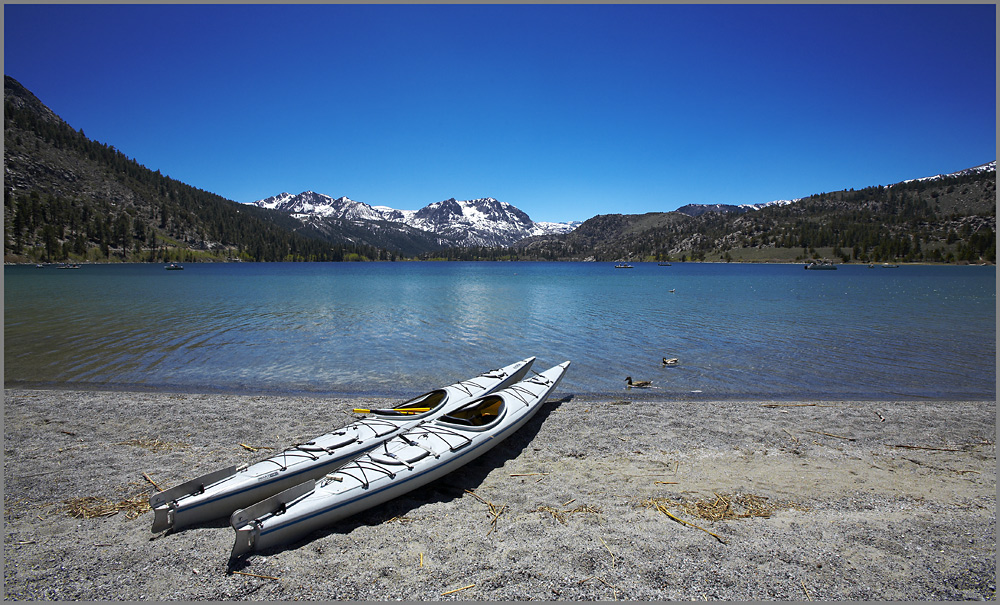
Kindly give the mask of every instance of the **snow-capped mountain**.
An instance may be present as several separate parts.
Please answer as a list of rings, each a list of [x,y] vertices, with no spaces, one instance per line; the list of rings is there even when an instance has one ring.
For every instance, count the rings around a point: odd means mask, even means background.
[[[740,204],[739,207],[749,210],[760,210],[760,209],[772,206],[782,206],[791,204],[799,201],[803,198],[795,198],[797,199],[785,200],[775,200],[770,202],[754,204]]]
[[[741,214],[747,212],[759,210],[763,208],[775,205],[784,205],[793,203],[799,200],[776,200],[771,202],[754,204],[689,204],[679,207],[676,211],[683,214],[694,217],[708,213],[712,213],[731,214],[729,213]]]
[[[256,206],[288,212],[300,219],[309,218],[334,218],[343,220],[360,221],[400,220],[403,214],[399,211],[383,207],[375,207],[343,197],[335,199],[330,196],[309,191],[294,195],[285,192],[272,197],[254,202]]]
[[[506,203],[490,198],[461,201],[451,199],[433,203],[415,212],[411,218],[405,222],[409,225],[462,242],[462,246],[503,246],[511,244],[530,235],[534,225],[526,213]]]
[[[526,213],[507,203],[490,198],[460,201],[453,198],[430,204],[418,210],[399,210],[384,206],[373,206],[344,197],[336,198],[310,191],[295,195],[284,193],[254,202],[256,206],[288,212],[306,224],[328,232],[331,221],[339,223],[350,222],[356,227],[384,228],[388,222],[426,232],[443,246],[470,246],[499,247],[508,246],[522,239],[533,235],[571,232],[580,222],[567,223],[533,222]]]
[[[779,205],[787,205],[797,202],[802,198],[790,200],[777,200],[765,203],[749,204],[689,204],[678,208],[676,211],[693,217],[712,212],[717,213],[734,213],[741,214],[747,212],[759,210],[767,207]]]
[[[557,222],[543,222],[535,222],[531,235],[564,234],[572,231],[582,224],[582,221],[574,221],[555,223]]]
[[[771,206],[794,204],[804,198],[797,198],[789,200],[777,200],[765,203],[753,204],[690,204],[677,208],[678,212],[694,217],[710,212],[721,213],[741,213],[758,210]],[[913,182],[934,181],[950,177],[963,176],[986,172],[996,172],[996,160],[985,164],[951,173],[906,180],[889,186],[900,185]]]
[[[768,207],[778,205],[782,206],[799,202],[802,198],[787,200],[777,200],[765,203],[751,204],[690,204],[680,207],[675,211],[694,217],[710,212],[721,213],[742,213],[759,210]],[[900,185],[913,182],[934,181],[950,177],[963,176],[985,172],[996,171],[996,160],[982,165],[947,174],[940,174],[932,176],[906,180],[889,186]]]
[[[939,180],[948,177],[963,176],[985,172],[996,171],[996,161],[992,161],[992,162],[971,168],[948,174],[942,174],[903,181],[903,183]]]

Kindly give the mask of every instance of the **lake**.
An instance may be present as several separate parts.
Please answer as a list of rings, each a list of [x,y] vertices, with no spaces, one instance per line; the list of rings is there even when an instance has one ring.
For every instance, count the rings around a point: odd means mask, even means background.
[[[801,264],[635,263],[632,269],[616,269],[613,263],[551,263],[402,262],[396,263],[278,263],[186,264],[183,271],[167,271],[159,264],[85,265],[76,270],[28,266],[4,266],[4,375],[6,387],[66,388],[406,397],[534,355],[539,370],[569,359],[573,363],[559,391],[580,396],[721,399],[996,399],[996,267],[841,265],[837,271],[804,271]],[[652,390],[625,390],[625,376],[654,381]],[[662,357],[679,357],[677,367],[661,367]]]

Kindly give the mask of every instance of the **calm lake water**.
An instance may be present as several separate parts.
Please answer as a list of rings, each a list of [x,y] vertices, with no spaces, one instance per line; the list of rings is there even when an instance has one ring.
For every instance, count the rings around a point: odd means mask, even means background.
[[[163,265],[85,265],[77,271],[7,265],[4,274],[4,378],[6,387],[145,389],[170,391],[408,396],[534,355],[539,370],[568,359],[574,362],[560,388],[565,394],[696,399],[766,398],[779,400],[945,398],[995,399],[996,393],[996,284],[994,267],[905,266],[894,269],[842,266],[837,271],[804,271],[802,265],[682,264],[636,263],[633,269],[616,269],[612,263],[306,263],[298,264],[188,264],[183,271],[165,271]],[[649,391],[624,390],[625,376],[655,381]],[[680,358],[678,367],[660,367],[663,356]]]

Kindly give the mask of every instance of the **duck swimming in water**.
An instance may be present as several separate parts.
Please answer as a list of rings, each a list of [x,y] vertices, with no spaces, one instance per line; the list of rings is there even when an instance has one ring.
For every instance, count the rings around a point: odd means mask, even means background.
[[[675,366],[679,364],[679,359],[677,358],[673,358],[667,359],[669,358],[664,357],[662,361],[662,365],[665,366]]]
[[[651,387],[652,381],[644,380],[633,382],[631,376],[626,376],[626,388],[632,388],[630,387],[641,388]]]

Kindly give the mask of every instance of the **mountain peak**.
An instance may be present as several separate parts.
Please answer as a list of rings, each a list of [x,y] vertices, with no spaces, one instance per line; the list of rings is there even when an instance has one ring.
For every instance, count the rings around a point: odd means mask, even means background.
[[[352,200],[345,196],[336,199],[309,190],[297,195],[282,194],[254,202],[256,206],[288,212],[306,223],[316,225],[328,220],[348,221],[366,229],[375,229],[376,224],[390,223],[425,232],[438,239],[442,245],[474,247],[480,246],[495,247],[507,246],[532,235],[570,232],[576,225],[567,223],[534,223],[526,213],[510,204],[488,197],[460,201],[453,197],[430,204],[416,211],[398,210],[385,206],[373,206]]]
[[[5,74],[5,80],[4,101],[11,103],[16,109],[26,109],[30,110],[39,116],[46,122],[57,124],[64,123],[62,119],[43,103],[32,93],[15,79]]]

